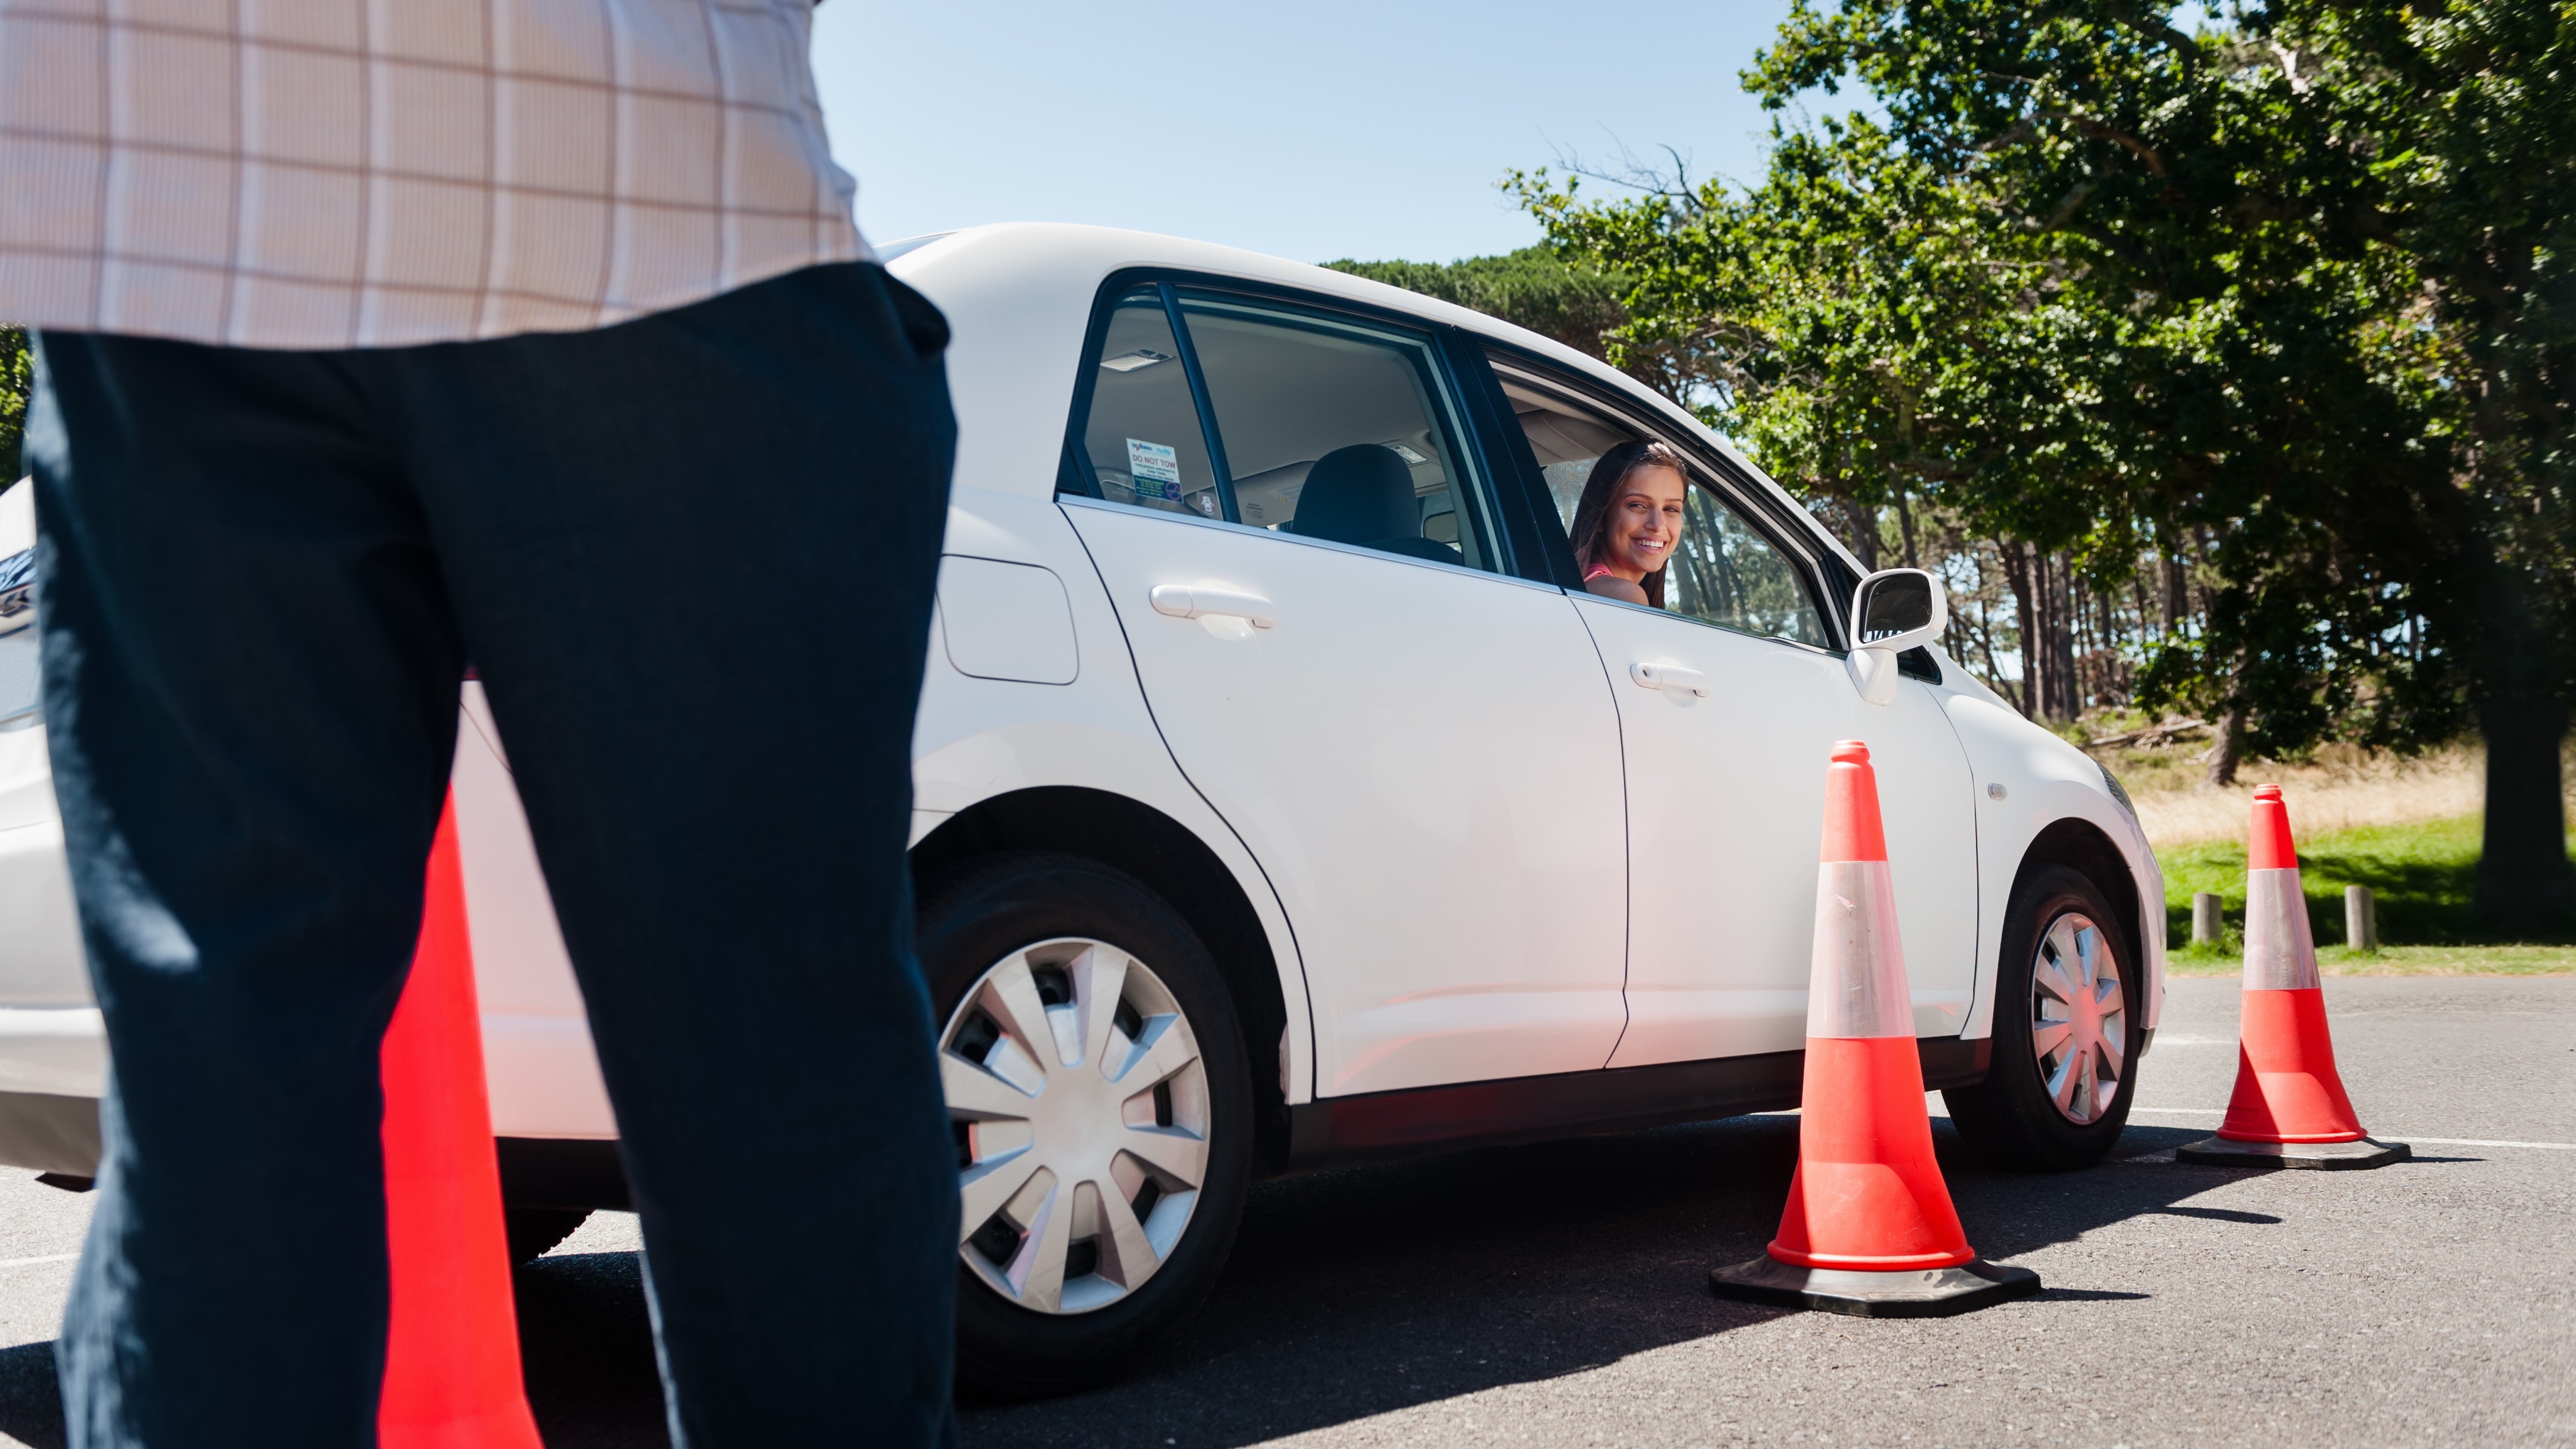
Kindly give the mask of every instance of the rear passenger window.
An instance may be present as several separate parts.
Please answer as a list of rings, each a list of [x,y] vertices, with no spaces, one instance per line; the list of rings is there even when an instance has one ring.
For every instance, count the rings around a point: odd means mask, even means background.
[[[1216,474],[1160,287],[1144,286],[1123,295],[1114,306],[1094,364],[1091,406],[1081,445],[1088,489],[1074,489],[1110,501],[1211,518],[1224,516]]]
[[[1460,440],[1456,412],[1428,336],[1330,314],[1148,285],[1119,299],[1094,359],[1093,401],[1079,437],[1084,473],[1065,487],[1108,501],[1178,511],[1289,535],[1481,569],[1495,568],[1491,531]],[[1166,304],[1182,318],[1183,332],[1173,333]],[[1199,428],[1201,415],[1214,422],[1212,440]]]
[[[1736,632],[1782,638],[1822,648],[1833,648],[1799,566],[1759,531],[1694,468],[1685,499],[1681,536],[1665,569],[1664,608]],[[1611,447],[1642,435],[1616,418],[1506,371],[1502,375],[1504,389],[1544,475],[1562,525],[1570,529],[1596,460]],[[1589,569],[1588,561],[1577,559],[1578,569]]]

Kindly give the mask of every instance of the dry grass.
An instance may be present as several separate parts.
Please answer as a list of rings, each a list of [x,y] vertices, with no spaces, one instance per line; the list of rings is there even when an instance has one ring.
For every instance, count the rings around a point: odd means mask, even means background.
[[[2160,850],[2201,841],[2243,839],[2253,790],[2259,784],[2280,784],[2294,825],[2301,836],[2364,826],[2403,824],[2476,814],[2482,810],[2484,751],[2468,745],[2407,760],[2384,754],[2374,757],[2350,750],[2326,750],[2310,763],[2295,764],[2260,761],[2245,766],[2235,787],[2208,791],[2176,779],[2168,788],[2131,789],[2139,818],[2152,844]]]
[[[2238,785],[2220,791],[2201,788],[2200,745],[2120,751],[2109,762],[2129,790],[2151,843],[2159,850],[2213,840],[2242,840],[2253,789],[2262,784],[2280,784],[2299,836],[2361,827],[2407,824],[2479,814],[2483,810],[2484,752],[2472,742],[2408,758],[2385,752],[2373,754],[2348,746],[2328,746],[2303,763],[2251,760],[2240,769]],[[2572,740],[2562,762],[2562,786],[2567,792],[2571,820],[2576,820],[2576,740]]]

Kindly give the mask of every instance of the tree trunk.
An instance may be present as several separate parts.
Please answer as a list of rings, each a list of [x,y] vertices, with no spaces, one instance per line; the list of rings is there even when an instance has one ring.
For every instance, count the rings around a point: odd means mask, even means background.
[[[2231,705],[2223,714],[2215,731],[2215,741],[2203,757],[2206,767],[2203,789],[2214,790],[2231,787],[2235,782],[2241,761],[2247,713],[2242,703]]]
[[[2057,715],[2056,653],[2053,646],[2055,602],[2046,552],[2031,548],[2029,572],[2030,602],[2029,629],[2024,638],[2024,649],[2032,683],[2033,718],[2052,719]]]
[[[2568,857],[2561,750],[2570,724],[2567,704],[2545,696],[2490,699],[2480,710],[2480,724],[2487,752],[2482,850],[2474,883],[2473,906],[2481,922],[2502,935],[2526,937],[2551,936],[2576,924],[2576,870]]]
[[[1997,539],[1996,550],[2015,602],[2017,635],[2021,669],[2020,687],[2013,701],[2025,718],[2034,717],[2038,707],[2038,667],[2036,663],[2034,620],[2027,554],[2024,545],[2017,540]]]
[[[2570,724],[2569,701],[2560,693],[2562,640],[2535,614],[2533,593],[2540,582],[2482,549],[2479,611],[2482,637],[2472,666],[2478,688],[2479,722],[2487,753],[2482,850],[2474,881],[2473,909],[2482,926],[2504,937],[2549,938],[2576,926],[2576,871],[2567,852],[2561,752]]]
[[[2032,551],[2031,588],[2033,597],[2032,622],[2036,637],[2026,637],[2025,651],[2035,663],[2039,717],[2056,722],[2071,722],[2079,712],[2078,693],[2074,672],[2075,657],[2070,571],[2055,564],[2050,554],[2036,549]]]
[[[2070,723],[2077,718],[2083,707],[2083,687],[2077,671],[2076,586],[2071,558],[2061,558],[2055,566],[2059,602],[2052,634],[2052,644],[2057,656],[2055,675],[2060,693],[2057,711],[2053,718]]]
[[[2242,757],[2249,712],[2244,697],[2246,677],[2251,661],[2244,653],[2240,653],[2230,671],[2228,696],[2215,724],[2213,743],[2202,757],[2206,770],[2202,787],[2205,791],[2229,788],[2235,783]]]
[[[2048,552],[2015,541],[2004,546],[2006,575],[2016,597],[2020,627],[2026,716],[2059,722],[2072,721],[2078,710],[2078,694],[2074,678],[2074,646],[2071,596]]]
[[[1850,497],[1839,499],[1850,525],[1853,551],[1866,573],[1876,571],[1882,566],[1878,519],[1875,510]]]

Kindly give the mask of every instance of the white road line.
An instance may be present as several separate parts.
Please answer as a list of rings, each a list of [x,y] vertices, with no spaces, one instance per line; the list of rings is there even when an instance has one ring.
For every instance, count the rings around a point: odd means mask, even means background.
[[[0,1269],[9,1269],[21,1267],[75,1261],[81,1254],[74,1252],[69,1253],[0,1260]]]
[[[2525,1141],[2421,1137],[2404,1134],[2388,1134],[2380,1140],[2400,1140],[2410,1143],[2441,1145],[2576,1151],[2576,1143],[2558,1143]]]
[[[2484,1139],[2456,1139],[2418,1136],[2400,1132],[2373,1132],[2373,1136],[2382,1140],[2441,1145],[2576,1151],[2576,1143],[2564,1143]],[[2223,1116],[2223,1109],[2203,1109],[2141,1106],[2132,1108],[2132,1114],[2147,1113],[2166,1115]]]

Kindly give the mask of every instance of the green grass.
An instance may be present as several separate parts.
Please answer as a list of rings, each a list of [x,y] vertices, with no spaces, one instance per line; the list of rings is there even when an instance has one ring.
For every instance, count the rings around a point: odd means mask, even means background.
[[[2384,944],[2378,953],[2355,952],[2339,945],[2319,947],[2320,970],[2325,974],[2378,976],[2557,975],[2576,974],[2576,945],[2451,945],[2413,946]],[[2168,971],[2175,976],[2238,976],[2242,958],[2234,952],[2184,946],[2169,950]]]
[[[2482,928],[2471,907],[2471,891],[2480,849],[2481,817],[2468,817],[2322,833],[2299,841],[2302,881],[2324,969],[2365,974],[2576,973],[2576,941],[2504,943]],[[2238,969],[2245,898],[2245,851],[2241,842],[2217,840],[2158,852],[2167,882],[2168,935],[2173,969],[2184,974],[2215,974]],[[2350,951],[2344,944],[2343,890],[2358,883],[2374,891],[2383,950],[2375,955]],[[2203,890],[2222,896],[2226,938],[2215,948],[2189,946],[2192,895]]]

